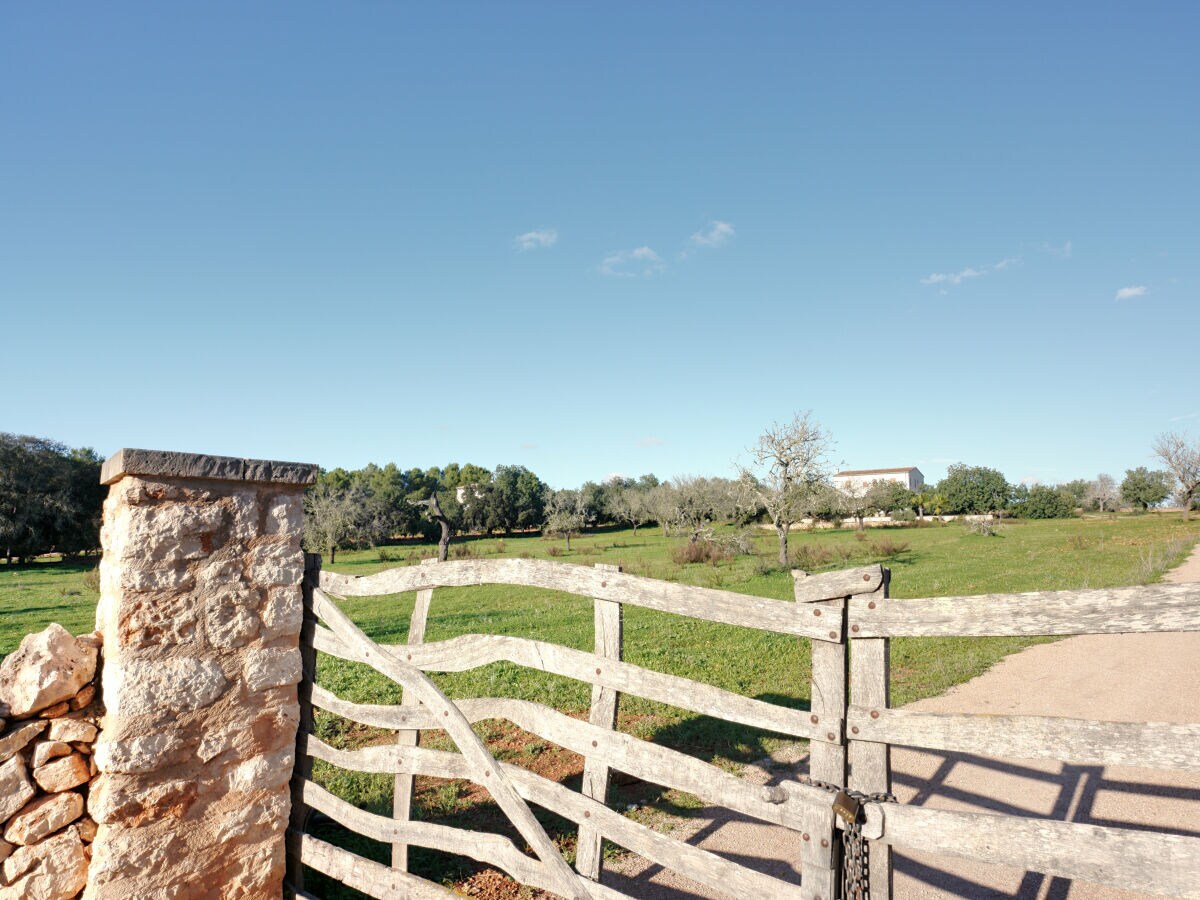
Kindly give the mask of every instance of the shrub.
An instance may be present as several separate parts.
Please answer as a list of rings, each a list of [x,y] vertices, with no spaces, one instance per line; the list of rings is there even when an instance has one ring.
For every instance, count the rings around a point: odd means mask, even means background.
[[[478,553],[473,543],[458,543],[451,546],[450,551],[450,555],[456,559],[463,559],[478,558]]]
[[[558,557],[562,555],[564,551],[562,547],[556,546],[551,546],[548,550],[548,554],[552,557]]]
[[[833,559],[833,553],[827,548],[814,544],[801,544],[792,555],[792,563],[794,567],[807,571],[813,570],[828,564]]]
[[[871,549],[877,555],[885,557],[894,557],[907,551],[910,545],[907,541],[894,541],[889,538],[884,538],[871,544]]]
[[[494,548],[494,552],[499,555],[503,555],[506,551],[507,547],[506,543],[504,539],[500,539],[495,542]]]
[[[98,594],[100,591],[100,577],[99,568],[98,566],[87,571],[83,576],[83,585],[90,591]]]
[[[854,537],[856,541],[862,542],[867,540],[867,536],[864,530],[855,530]]]
[[[385,546],[380,546],[376,548],[377,555],[380,562],[389,562],[398,561],[400,557],[399,553]]]
[[[696,541],[682,544],[673,548],[671,552],[671,558],[677,564],[681,565],[705,562],[715,565],[720,561],[733,559],[733,555],[729,550],[711,541]]]
[[[832,547],[832,555],[842,562],[846,562],[858,554],[854,546],[848,544],[840,543]]]
[[[895,522],[908,524],[916,522],[916,514],[910,509],[897,509],[890,512],[890,516]]]
[[[967,532],[971,534],[975,534],[983,536],[999,536],[1003,526],[996,521],[989,517],[981,517],[967,521]]]

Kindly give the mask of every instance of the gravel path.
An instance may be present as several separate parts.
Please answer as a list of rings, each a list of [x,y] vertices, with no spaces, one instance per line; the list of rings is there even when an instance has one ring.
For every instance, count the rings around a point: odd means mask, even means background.
[[[907,708],[924,711],[1061,716],[1119,721],[1200,722],[1200,634],[1080,635],[1013,654],[976,679]],[[1200,774],[979,757],[963,754],[897,749],[893,751],[893,787],[901,803],[956,810],[998,812],[1102,825],[1143,827],[1200,837]],[[1036,898],[1050,900],[1139,897],[1143,894],[1100,887],[999,866],[931,856],[896,853],[895,897],[902,898]],[[788,831],[710,807],[680,825],[672,834],[749,866],[795,882],[799,878],[794,837]],[[659,900],[722,896],[636,857],[625,857],[603,880],[630,895]],[[764,783],[807,772],[807,759],[793,750],[747,770],[746,779]],[[1188,559],[1165,577],[1167,581],[1200,581],[1200,548],[1198,544]]]

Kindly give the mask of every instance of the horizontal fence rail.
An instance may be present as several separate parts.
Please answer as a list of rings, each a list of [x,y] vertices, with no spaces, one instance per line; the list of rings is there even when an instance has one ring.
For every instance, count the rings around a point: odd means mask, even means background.
[[[1055,717],[919,713],[896,709],[872,709],[850,706],[846,725],[855,739],[929,749],[1029,759],[1047,758],[1075,764],[1120,765],[1162,769],[1200,770],[1200,724],[1106,722]]]
[[[340,596],[369,596],[393,594],[442,587],[461,587],[484,584],[503,584],[537,587],[662,611],[719,623],[800,636],[824,637],[829,629],[811,619],[810,611],[794,603],[715,589],[691,586],[571,564],[522,559],[468,560],[390,569],[370,576],[353,577],[322,571],[320,586]],[[843,595],[834,592],[829,599]]]
[[[1052,635],[1200,631],[1200,582],[1105,589],[1072,590],[893,600],[871,607],[866,599],[853,598],[848,606],[852,638],[911,636],[969,636]]]
[[[517,637],[473,634],[421,645],[382,645],[410,664],[424,671],[459,672],[503,661],[613,689],[735,723],[812,740],[826,740],[828,732],[841,733],[841,720],[814,719],[808,711],[792,709],[742,696],[701,682],[650,670],[631,664],[550,643]],[[314,643],[318,650],[343,658],[354,659],[349,648],[327,629],[317,628]]]

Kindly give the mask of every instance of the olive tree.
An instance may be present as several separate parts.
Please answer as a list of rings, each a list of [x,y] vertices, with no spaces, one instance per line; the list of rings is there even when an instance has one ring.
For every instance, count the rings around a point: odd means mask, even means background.
[[[1158,470],[1151,471],[1144,467],[1126,470],[1126,475],[1120,487],[1121,498],[1130,505],[1146,510],[1164,500],[1169,496],[1171,488],[1171,473]]]
[[[547,490],[545,501],[545,522],[542,530],[549,535],[558,535],[564,537],[567,551],[570,552],[570,542],[572,535],[580,534],[589,522],[587,498],[579,490]]]
[[[1192,507],[1200,498],[1200,439],[1190,440],[1183,434],[1175,432],[1168,432],[1157,437],[1153,448],[1154,452],[1174,478],[1176,486],[1175,495],[1183,510],[1184,520],[1189,519]]]
[[[783,424],[775,423],[763,433],[749,451],[752,463],[739,467],[740,483],[744,498],[765,511],[775,529],[778,539],[778,559],[781,566],[788,565],[788,537],[791,526],[803,518],[806,500],[817,486],[827,481],[829,475],[827,455],[832,441],[824,428],[811,417],[811,411],[795,414],[791,421]]]

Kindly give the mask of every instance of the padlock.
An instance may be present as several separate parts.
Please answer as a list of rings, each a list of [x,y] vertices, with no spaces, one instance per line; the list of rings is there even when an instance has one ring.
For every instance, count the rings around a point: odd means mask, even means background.
[[[834,799],[832,807],[834,812],[849,825],[857,824],[862,807],[859,801],[844,791],[839,791]]]

